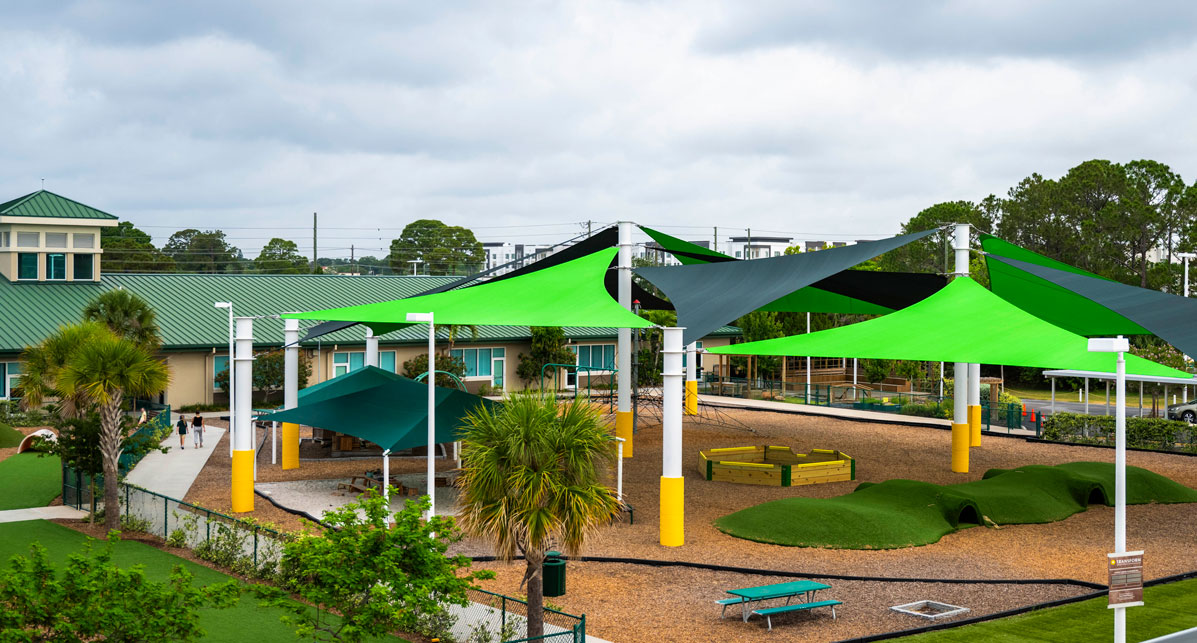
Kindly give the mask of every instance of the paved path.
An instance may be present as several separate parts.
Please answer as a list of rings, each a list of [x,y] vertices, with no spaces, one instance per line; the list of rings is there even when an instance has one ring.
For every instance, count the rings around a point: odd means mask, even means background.
[[[16,522],[35,520],[86,518],[87,512],[60,505],[56,506],[40,507],[0,511],[0,523]]]
[[[178,434],[173,432],[161,442],[161,446],[172,447],[166,454],[153,450],[143,458],[126,477],[126,482],[175,499],[183,499],[225,432],[223,428],[208,426],[204,432],[204,447],[199,449],[193,448],[190,430],[186,438],[186,447],[180,450]]]

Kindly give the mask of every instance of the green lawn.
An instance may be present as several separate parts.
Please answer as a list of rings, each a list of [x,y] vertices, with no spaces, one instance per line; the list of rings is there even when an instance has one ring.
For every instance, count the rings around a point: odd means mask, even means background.
[[[61,466],[58,456],[39,457],[37,453],[29,452],[21,454],[14,455],[0,462],[0,489],[5,490],[0,496],[0,510],[7,510],[46,506],[61,493]]]
[[[18,446],[25,435],[8,425],[0,422],[0,448],[13,448]]]
[[[1113,629],[1113,611],[1107,608],[1108,600],[1104,597],[1082,602],[977,624],[898,639],[910,643],[932,643],[961,641],[1012,642],[1089,643],[1111,639]],[[1144,606],[1127,609],[1127,641],[1138,642],[1197,626],[1197,578],[1184,581],[1146,588],[1144,592]]]
[[[297,640],[293,630],[279,621],[281,610],[258,607],[255,597],[246,594],[235,607],[226,610],[200,609],[200,623],[210,641],[252,641],[256,643],[266,643],[274,641],[292,643]],[[80,550],[88,539],[98,546],[103,545],[78,532],[48,521],[28,521],[15,523],[0,523],[0,559],[7,568],[7,562],[14,554],[28,555],[30,545],[36,541],[46,547],[51,561],[61,565],[69,553]],[[144,565],[149,579],[164,581],[174,565],[182,565],[194,575],[194,584],[205,585],[229,580],[229,576],[141,543],[132,541],[120,541],[114,548],[113,560],[120,566]],[[386,641],[399,642],[404,640],[390,636]]]
[[[755,541],[781,545],[857,549],[885,549],[929,544],[958,529],[974,526],[987,519],[997,524],[1031,524],[1058,521],[1085,509],[1092,501],[1110,505],[1114,498],[1114,465],[1109,463],[1076,462],[1055,466],[1031,465],[1011,470],[994,469],[987,472],[981,481],[943,486],[911,480],[890,480],[877,484],[861,483],[853,493],[831,498],[794,497],[763,503],[715,520],[716,527],[729,535]],[[1127,467],[1128,504],[1197,502],[1197,491],[1142,468]]]
[[[1051,399],[1051,389],[1029,389],[1006,387],[1006,391],[1024,400],[1038,400],[1047,401]],[[1090,406],[1105,406],[1105,389],[1104,384],[1090,383]],[[1137,385],[1128,382],[1126,394],[1126,404],[1128,408],[1134,407],[1137,411],[1139,400]],[[1056,402],[1084,402],[1079,400],[1077,391],[1062,390],[1058,388],[1056,392]],[[1148,409],[1151,404],[1151,396],[1145,393],[1144,402]],[[1113,386],[1111,386],[1110,397],[1111,405],[1114,405],[1115,397]]]

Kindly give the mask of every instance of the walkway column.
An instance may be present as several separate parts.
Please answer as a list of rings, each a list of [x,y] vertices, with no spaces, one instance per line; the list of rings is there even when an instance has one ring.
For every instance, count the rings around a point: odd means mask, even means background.
[[[969,364],[968,372],[968,418],[970,429],[970,446],[975,447],[981,445],[982,429],[981,423],[982,417],[980,402],[980,364]]]
[[[284,395],[284,409],[294,409],[297,405],[299,366],[299,319],[284,319],[284,368],[285,372]],[[284,422],[282,426],[282,469],[287,470],[299,468],[299,425],[294,423]]]
[[[682,362],[683,346],[682,341],[683,327],[663,328],[663,400],[662,423],[663,436],[662,447],[663,466],[660,487],[660,543],[665,546],[680,546],[684,544],[684,478],[682,472],[682,387],[683,373]]]
[[[617,335],[617,385],[616,436],[624,439],[623,457],[628,458],[633,457],[633,415],[631,407],[631,328],[619,328]],[[618,223],[617,293],[618,303],[627,310],[632,310],[631,296],[632,222],[622,221]]]
[[[231,481],[232,482],[231,497],[232,513],[252,512],[254,508],[254,450],[255,432],[251,423],[252,408],[253,321],[252,317],[237,317],[235,321],[236,334],[234,363],[236,379],[236,423],[238,430],[235,436]]]
[[[366,331],[364,365],[378,367],[379,365],[379,342],[377,337],[375,337],[372,329],[367,326]]]
[[[969,363],[956,362],[954,366],[954,380],[953,394],[954,408],[951,443],[951,471],[959,473],[967,473],[969,469],[970,424],[969,401],[970,388],[969,383]],[[970,226],[966,224],[956,224],[954,233],[955,277],[967,277],[969,272],[969,236]]]
[[[697,349],[696,342],[692,342],[686,346],[685,389],[685,414],[693,416],[698,414],[697,408],[698,406],[697,389],[696,369]]]

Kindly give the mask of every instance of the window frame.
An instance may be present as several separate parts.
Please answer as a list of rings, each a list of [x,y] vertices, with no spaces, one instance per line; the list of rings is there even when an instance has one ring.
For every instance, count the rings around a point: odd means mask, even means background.
[[[41,263],[39,253],[33,252],[21,252],[17,254],[17,281],[35,281],[39,279],[40,275]],[[25,266],[22,265],[22,262],[25,257],[33,257],[32,263],[33,271],[32,276],[23,276],[22,271]]]
[[[67,281],[66,261],[67,253],[63,252],[46,252],[44,261],[45,267],[45,281]],[[52,260],[55,258],[61,258],[61,277],[55,277],[52,271]]]
[[[95,276],[94,254],[74,254],[72,263],[71,276],[72,280],[77,281],[93,281]],[[87,265],[87,274],[81,277],[79,270],[82,265]]]

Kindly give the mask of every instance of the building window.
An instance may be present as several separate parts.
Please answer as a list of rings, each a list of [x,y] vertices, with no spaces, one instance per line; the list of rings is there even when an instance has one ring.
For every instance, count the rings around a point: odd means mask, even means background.
[[[72,247],[83,249],[92,249],[95,247],[94,242],[94,234],[90,233],[74,233],[73,240],[74,246]]]
[[[20,362],[0,362],[0,399],[8,399],[20,397],[18,388],[21,371]]]
[[[66,280],[66,255],[62,253],[48,253],[46,256],[46,280]]]
[[[10,236],[10,232],[6,231],[0,236],[0,244],[4,247],[9,247],[11,239]]]
[[[68,233],[49,232],[45,232],[45,242],[47,248],[67,248]]]
[[[577,366],[584,367],[609,370],[615,370],[615,344],[597,344],[595,345],[579,345],[569,346],[570,350],[577,354]]]
[[[451,357],[461,360],[466,364],[465,377],[470,378],[490,378],[496,386],[502,386],[505,358],[505,348],[470,348],[468,349],[455,349],[450,352]]]
[[[79,281],[93,280],[94,276],[94,266],[93,255],[89,254],[75,254],[73,264],[73,279]]]
[[[362,368],[365,364],[364,360],[365,354],[363,350],[354,352],[338,352],[333,354],[333,378]],[[396,360],[396,351],[379,351],[379,367],[390,372],[395,372]]]
[[[38,277],[38,255],[33,253],[22,253],[18,255],[18,273],[17,278],[20,280],[36,280]]]
[[[214,357],[213,376],[213,391],[222,391],[223,389],[217,382],[217,376],[227,371],[229,359],[227,355],[218,355]]]
[[[40,246],[40,233],[36,232],[17,232],[17,244],[19,247],[36,248]]]
[[[737,250],[735,253],[736,258],[741,258],[742,254],[741,251]]]

